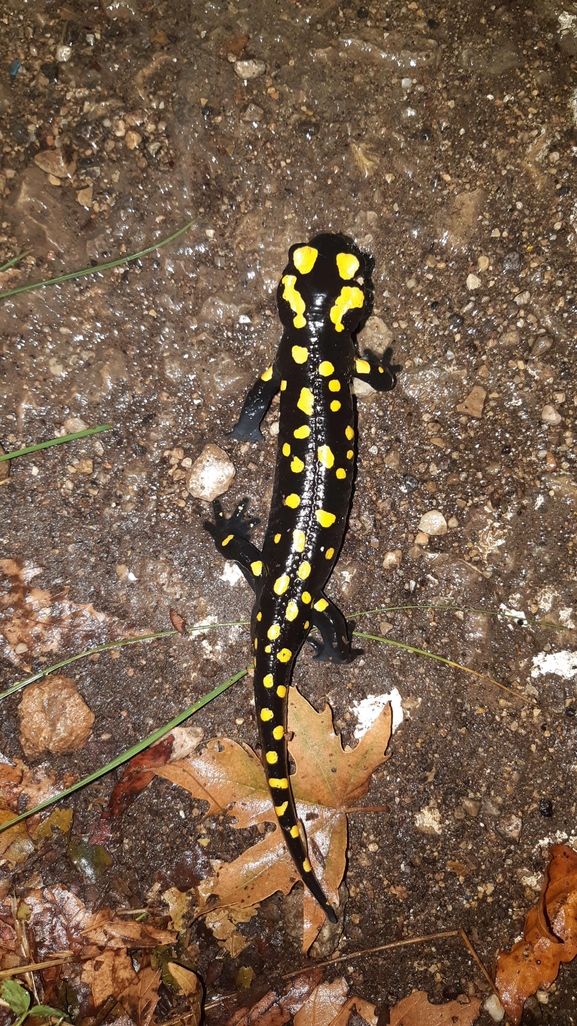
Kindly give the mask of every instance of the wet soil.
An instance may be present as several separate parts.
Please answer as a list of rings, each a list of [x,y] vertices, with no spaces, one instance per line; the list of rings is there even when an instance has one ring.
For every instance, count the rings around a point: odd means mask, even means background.
[[[237,474],[224,503],[251,495],[251,509],[266,519],[274,469],[276,406],[265,423],[264,447],[226,440],[248,384],[269,364],[280,335],[273,294],[290,245],[321,231],[344,231],[375,258],[375,310],[360,341],[380,352],[390,344],[403,370],[393,394],[358,396],[359,464],[349,531],[329,592],[348,614],[388,606],[458,606],[462,613],[399,610],[356,619],[359,627],[452,659],[505,684],[513,694],[426,658],[366,641],[364,655],[346,669],[299,660],[295,681],[318,709],[328,697],[346,741],[353,741],[356,702],[398,688],[406,713],[367,800],[389,811],[351,816],[345,927],[339,953],[463,926],[486,965],[519,935],[527,909],[536,903],[550,842],[576,843],[576,542],[575,389],[577,205],[577,7],[552,0],[472,4],[450,0],[441,8],[408,3],[172,3],[120,0],[92,4],[7,1],[0,16],[1,263],[25,249],[30,255],[0,277],[4,289],[144,248],[194,217],[196,225],[172,245],[118,270],[7,299],[0,306],[0,445],[9,450],[86,426],[111,423],[109,433],[12,462],[10,480],[0,488],[2,556],[41,568],[35,584],[120,619],[126,628],[167,629],[172,606],[190,622],[246,620],[252,599],[245,583],[226,571],[201,525],[210,507],[185,489],[186,471],[210,441],[227,451]],[[72,675],[97,720],[83,751],[51,760],[55,775],[86,773],[165,721],[247,662],[248,634],[239,629],[190,641],[176,638],[75,664]],[[119,823],[106,883],[89,884],[56,845],[39,872],[45,883],[62,879],[98,903],[145,904],[153,884],[189,888],[210,870],[209,858],[231,858],[244,843],[217,821],[204,824],[185,793],[157,780]],[[358,994],[384,1008],[419,987],[437,1001],[460,992],[488,993],[479,971],[461,945],[452,940],[352,959],[339,967]],[[239,965],[255,969],[254,985],[237,1000],[249,1005],[285,971],[306,964],[293,926],[299,895],[271,898],[244,931],[253,941],[235,961],[198,922],[191,930],[210,1001],[235,991]],[[206,733],[257,742],[249,682],[195,717]],[[526,1022],[576,1023],[577,970],[573,964],[527,1013]],[[107,779],[75,800],[75,832],[88,835],[113,784]],[[16,695],[2,709],[0,749],[6,760],[20,755]],[[6,645],[1,669],[8,684],[41,661]],[[508,610],[553,624],[548,630],[471,612]],[[437,535],[420,518],[436,509],[445,518]],[[235,999],[209,1013],[214,1023],[235,1011]]]

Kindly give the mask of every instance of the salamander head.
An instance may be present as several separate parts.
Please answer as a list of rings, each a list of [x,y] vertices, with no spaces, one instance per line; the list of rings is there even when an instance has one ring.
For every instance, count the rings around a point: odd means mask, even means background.
[[[354,332],[367,319],[372,305],[371,258],[361,252],[351,239],[343,235],[326,233],[315,236],[310,242],[293,245],[289,251],[289,261],[283,273],[277,292],[277,299],[281,321],[287,328],[304,328],[309,323],[332,325],[335,332]]]

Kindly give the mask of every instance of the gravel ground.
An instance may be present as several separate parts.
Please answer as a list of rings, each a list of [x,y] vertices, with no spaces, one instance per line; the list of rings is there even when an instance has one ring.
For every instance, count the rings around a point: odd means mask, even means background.
[[[250,494],[252,510],[266,520],[275,460],[276,405],[265,423],[264,447],[226,440],[248,384],[269,364],[280,335],[273,294],[290,245],[323,230],[344,231],[375,257],[375,306],[361,341],[380,352],[390,344],[403,370],[393,394],[358,395],[359,465],[350,528],[329,592],[348,613],[409,604],[457,606],[462,612],[396,611],[357,619],[358,626],[442,655],[505,683],[513,695],[449,667],[371,642],[350,668],[316,665],[303,653],[294,680],[319,709],[327,696],[346,740],[353,741],[359,701],[398,689],[405,714],[367,800],[389,811],[351,816],[344,951],[463,926],[486,965],[520,934],[525,913],[536,902],[551,840],[575,844],[576,582],[576,309],[577,5],[549,0],[473,4],[450,0],[441,8],[394,1],[366,6],[291,2],[152,4],[142,0],[103,0],[98,4],[7,1],[0,16],[1,263],[26,250],[24,262],[0,275],[3,290],[145,248],[194,218],[195,225],[171,245],[117,270],[8,299],[1,304],[0,443],[9,450],[86,426],[111,423],[111,432],[15,461],[0,494],[2,556],[37,567],[36,586],[103,612],[124,630],[168,628],[171,605],[191,623],[248,618],[251,593],[222,564],[201,524],[210,507],[187,489],[191,467],[210,442],[226,452],[236,472],[224,504]],[[248,634],[241,628],[188,642],[179,638],[76,664],[71,675],[96,718],[90,739],[80,753],[50,757],[55,775],[85,773],[162,723],[247,662]],[[244,845],[217,821],[204,823],[185,793],[157,779],[126,815],[110,848],[115,863],[104,881],[90,885],[56,842],[39,871],[44,882],[61,879],[94,902],[143,905],[153,885],[190,887],[208,872],[210,858],[231,858]],[[436,1001],[463,992],[487,994],[479,970],[454,940],[342,962],[354,991],[384,1007],[420,987]],[[239,964],[256,971],[250,1003],[284,970],[303,964],[295,925],[299,896],[272,898],[243,930],[253,943],[235,961],[196,923],[192,931],[210,1000],[234,990]],[[250,687],[247,681],[196,717],[204,732],[257,742]],[[572,964],[526,1014],[526,1023],[576,1024],[577,968]],[[75,802],[75,831],[88,834],[112,785],[106,780]],[[5,703],[0,748],[5,759],[20,755],[16,696]],[[6,644],[2,666],[8,684],[43,661]],[[533,628],[469,610],[507,610],[554,625]],[[66,652],[78,651],[89,638],[71,634]]]

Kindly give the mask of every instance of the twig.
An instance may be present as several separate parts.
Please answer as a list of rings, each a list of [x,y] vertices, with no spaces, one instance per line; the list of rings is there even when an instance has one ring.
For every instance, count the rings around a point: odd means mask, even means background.
[[[71,959],[74,953],[71,951],[63,951],[51,959],[37,963],[31,963],[24,965],[12,967],[4,970],[0,970],[0,980],[23,974],[29,972],[35,972],[47,968],[63,964]]]

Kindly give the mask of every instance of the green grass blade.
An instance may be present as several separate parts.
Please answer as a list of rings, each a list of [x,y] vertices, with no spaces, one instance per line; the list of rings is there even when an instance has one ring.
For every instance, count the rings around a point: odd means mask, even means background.
[[[0,267],[0,274],[16,264],[29,255],[29,251],[25,251],[13,257]]]
[[[12,459],[27,454],[33,453],[50,447],[69,442],[82,438],[88,437],[101,432],[112,429],[112,425],[106,424],[91,428],[89,428],[63,436],[55,438],[14,451],[0,455],[0,462]]]
[[[125,256],[91,267],[71,272],[52,278],[19,286],[7,291],[0,293],[0,301],[19,294],[39,289],[48,285],[54,285],[58,284],[118,267],[145,256],[167,245],[179,237],[195,224],[195,220],[190,220],[173,234],[136,253]]]
[[[0,833],[14,826],[35,814],[39,813],[53,804],[66,798],[75,792],[99,779],[106,774],[127,762],[158,741],[169,732],[223,693],[230,687],[247,674],[247,669],[242,669],[176,716],[170,721],[156,730],[150,735],[113,759],[108,764],[79,781],[75,784],[0,826]]]
[[[425,611],[430,610],[435,611],[480,614],[490,617],[499,618],[511,621],[517,626],[535,626],[544,629],[552,629],[560,631],[572,631],[574,628],[542,619],[521,617],[506,610],[494,610],[472,607],[464,607],[459,605],[429,604],[405,604],[403,605],[377,607],[373,609],[350,614],[351,619],[364,616],[403,611]]]

